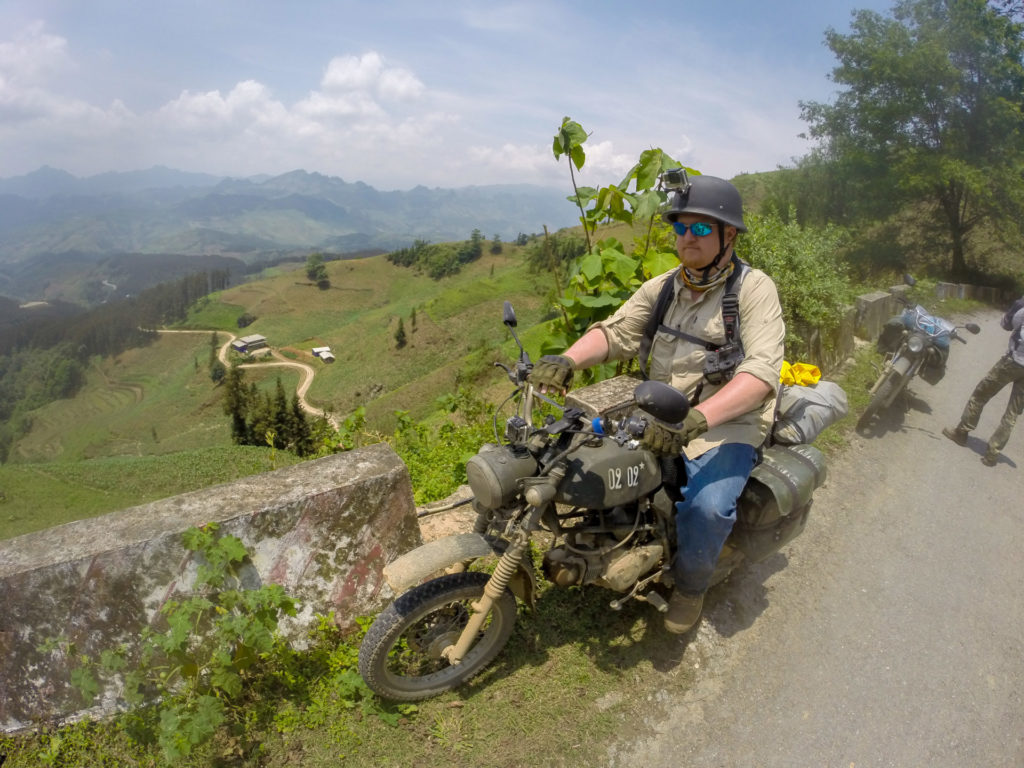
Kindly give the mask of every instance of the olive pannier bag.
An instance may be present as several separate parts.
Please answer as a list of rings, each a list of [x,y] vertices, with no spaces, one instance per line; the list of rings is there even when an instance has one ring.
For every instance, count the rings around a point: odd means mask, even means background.
[[[751,562],[756,562],[794,538],[803,530],[810,510],[813,491],[825,481],[827,472],[824,456],[817,448],[807,444],[787,445],[776,444],[764,449],[762,461],[755,466],[737,504],[737,519],[729,539]]]

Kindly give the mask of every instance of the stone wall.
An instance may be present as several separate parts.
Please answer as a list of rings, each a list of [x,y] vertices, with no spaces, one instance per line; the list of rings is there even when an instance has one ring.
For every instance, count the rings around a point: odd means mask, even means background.
[[[71,669],[61,653],[43,654],[38,647],[50,638],[62,637],[74,642],[79,652],[92,654],[136,639],[142,626],[153,621],[163,603],[190,585],[197,569],[191,553],[183,548],[181,534],[190,527],[217,521],[221,533],[238,536],[252,554],[247,587],[276,582],[300,602],[300,614],[282,627],[288,636],[301,639],[318,614],[333,613],[342,626],[380,609],[389,592],[380,575],[383,565],[421,542],[408,471],[387,444],[380,444],[4,541],[0,545],[0,728],[13,731],[41,720],[58,719],[80,710],[83,704],[69,682]],[[116,691],[106,691],[105,700],[112,704]]]
[[[939,282],[936,286],[937,297],[941,299],[950,298],[971,299],[988,303],[999,307],[1010,304],[1016,296],[1002,289],[991,287]]]

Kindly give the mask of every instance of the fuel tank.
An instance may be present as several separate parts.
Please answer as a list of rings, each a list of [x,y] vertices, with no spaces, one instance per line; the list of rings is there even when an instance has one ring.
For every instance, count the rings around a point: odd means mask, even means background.
[[[610,439],[581,446],[569,459],[567,473],[558,488],[555,500],[558,503],[594,509],[605,509],[629,503],[655,491],[661,485],[661,471],[658,459],[648,450],[641,448],[633,450],[622,447]]]

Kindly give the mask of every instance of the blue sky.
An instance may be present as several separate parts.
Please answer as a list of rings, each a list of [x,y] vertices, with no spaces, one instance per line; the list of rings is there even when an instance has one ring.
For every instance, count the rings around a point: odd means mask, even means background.
[[[82,176],[160,166],[225,175],[277,174],[301,168],[389,189],[500,183],[568,184],[567,161],[555,162],[550,144],[563,116],[570,116],[590,132],[582,184],[616,183],[643,150],[655,146],[702,172],[725,177],[784,166],[810,149],[799,114],[799,101],[832,99],[834,56],[823,43],[826,27],[846,33],[855,8],[888,13],[893,3],[879,0],[762,0],[585,2],[562,0],[406,2],[188,0],[3,0],[0,4],[0,178],[21,175],[46,164]]]

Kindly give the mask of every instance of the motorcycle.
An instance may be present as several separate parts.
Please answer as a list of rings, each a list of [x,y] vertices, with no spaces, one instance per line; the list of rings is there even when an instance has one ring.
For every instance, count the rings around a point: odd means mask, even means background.
[[[419,701],[453,689],[480,673],[495,659],[510,638],[517,618],[517,599],[534,608],[539,584],[529,546],[534,539],[544,541],[543,574],[558,587],[594,585],[619,593],[608,605],[618,611],[630,600],[644,601],[660,612],[666,611],[676,533],[674,514],[683,469],[679,457],[659,458],[639,441],[651,417],[678,424],[690,408],[685,395],[666,384],[621,376],[570,392],[563,407],[533,388],[527,378],[533,366],[516,333],[515,313],[505,301],[504,321],[519,348],[518,361],[511,366],[499,363],[516,389],[494,415],[496,442],[483,445],[467,463],[466,472],[477,516],[473,530],[426,543],[386,565],[383,576],[398,597],[375,619],[360,646],[358,668],[368,687],[381,696],[394,701]],[[738,503],[737,521],[719,559],[711,583],[718,583],[742,563],[762,561],[799,535],[805,527],[814,491],[826,478],[825,458],[814,446],[773,444],[765,446]],[[511,401],[517,405],[499,437],[498,414]]]
[[[856,424],[859,430],[869,426],[876,414],[890,407],[900,393],[904,391],[915,376],[930,371],[941,377],[953,338],[965,344],[967,340],[956,332],[962,328],[975,335],[980,332],[980,327],[974,323],[958,326],[949,321],[929,313],[921,304],[916,304],[899,294],[894,297],[904,306],[903,312],[888,324],[878,344],[886,354],[879,376],[869,391],[869,403]],[[912,287],[916,282],[911,275],[904,275],[904,283]]]

